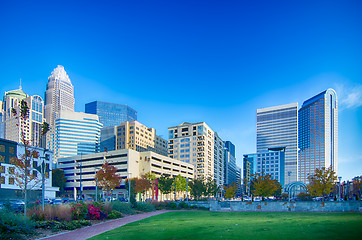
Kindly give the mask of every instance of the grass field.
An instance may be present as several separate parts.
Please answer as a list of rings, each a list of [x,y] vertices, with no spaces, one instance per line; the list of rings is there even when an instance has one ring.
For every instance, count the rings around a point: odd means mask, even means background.
[[[138,239],[162,240],[167,239],[251,239],[324,239],[362,239],[362,213],[320,213],[264,212],[219,212],[197,211],[175,211],[149,218],[141,221],[128,224],[124,226],[91,238],[93,240],[108,239],[106,240],[125,239],[129,240]]]

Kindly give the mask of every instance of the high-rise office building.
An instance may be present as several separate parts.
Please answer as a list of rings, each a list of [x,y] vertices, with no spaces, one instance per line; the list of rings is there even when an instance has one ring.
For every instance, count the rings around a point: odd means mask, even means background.
[[[137,111],[126,105],[112,103],[97,101],[96,101],[85,104],[85,113],[95,114],[99,116],[100,121],[103,125],[103,127],[115,126],[118,125],[123,122],[128,121],[132,121],[137,120]]]
[[[223,185],[225,176],[224,177],[225,172],[224,147],[224,141],[218,136],[217,132],[214,132],[214,179],[216,180],[216,184],[219,185]]]
[[[336,92],[332,89],[329,89],[305,101],[299,111],[299,159],[298,180],[308,184],[308,177],[310,174],[314,174],[316,168],[327,168],[331,166],[333,170],[337,173],[338,169],[338,105]]]
[[[74,88],[67,73],[66,72],[63,66],[58,65],[53,71],[49,77],[45,94],[45,117],[50,126],[54,126],[55,121],[58,117],[59,112],[62,110],[70,111],[74,112],[75,99],[74,98]]]
[[[268,148],[268,150],[267,151],[263,151],[257,152],[256,171],[256,173],[260,173],[262,175],[271,175],[271,179],[275,179],[276,180],[284,187],[285,181],[292,182],[289,178],[291,177],[289,175],[286,179],[285,174],[285,156],[286,148],[284,147],[275,147],[273,148]]]
[[[78,112],[66,111],[60,111],[58,117],[55,122],[54,143],[55,143],[54,154],[55,163],[58,158],[68,157],[76,155],[84,155],[99,152],[100,138],[100,131],[102,126],[97,115]]]
[[[244,193],[250,196],[251,192],[250,193],[250,188],[251,182],[253,178],[252,175],[254,175],[257,171],[257,164],[256,166],[257,160],[257,154],[255,153],[251,154],[244,154],[243,157],[243,177]]]
[[[23,140],[21,135],[23,131],[25,140],[30,141],[30,123],[29,119],[26,121],[21,120],[18,116],[20,113],[21,101],[26,99],[28,96],[22,89],[20,86],[19,89],[14,90],[5,92],[4,97],[4,118],[3,116],[4,122],[4,135],[5,139],[19,143]],[[17,112],[17,116],[14,116],[12,109],[15,109]]]
[[[205,122],[191,123],[185,122],[180,125],[168,128],[169,132],[169,157],[177,159],[181,161],[193,164],[195,172],[195,178],[202,178],[206,179],[208,178],[215,179],[218,185],[222,185],[224,180],[223,178],[224,158],[223,149],[224,145],[222,140],[217,135],[215,139],[215,133]]]
[[[224,172],[225,172],[224,177],[224,185],[230,185],[234,183],[237,184],[238,182],[237,170],[235,152],[235,145],[229,141],[226,141],[225,143],[224,154],[224,162],[225,160],[224,169],[225,169]]]
[[[49,130],[47,134],[47,138],[46,140],[47,144],[47,148],[52,150],[55,152],[55,127],[55,120],[59,117],[60,111],[67,111],[74,112],[75,99],[74,98],[74,88],[67,73],[65,71],[63,66],[58,65],[53,71],[49,77],[48,76],[48,81],[45,94],[45,100],[44,115],[49,126]]]
[[[285,184],[299,180],[298,179],[298,106],[297,102],[296,103],[290,104],[272,107],[260,109],[257,110],[257,152],[266,151],[270,148],[277,147],[285,147],[285,176],[289,176],[285,180]]]
[[[22,142],[22,133],[24,133],[25,140],[29,141],[29,145],[37,147],[41,147],[41,127],[44,120],[43,113],[44,103],[41,97],[36,95],[32,96],[28,96],[21,88],[11,91],[5,93],[3,105],[2,117],[3,123],[4,138],[18,143]],[[20,118],[21,102],[23,100],[26,102],[28,107],[28,117],[26,121],[25,121]],[[16,115],[13,114],[12,109],[15,109],[17,113]]]
[[[112,132],[116,134],[115,139],[116,149],[131,149],[139,152],[150,151],[166,156],[168,155],[167,146],[167,141],[161,137],[156,135],[156,130],[153,128],[149,128],[142,124],[137,121],[127,121],[122,123],[118,126],[114,126],[115,130]],[[105,138],[101,137],[104,141],[108,141],[108,143],[111,143],[112,127],[107,127],[108,130]],[[104,130],[102,133],[105,134]]]

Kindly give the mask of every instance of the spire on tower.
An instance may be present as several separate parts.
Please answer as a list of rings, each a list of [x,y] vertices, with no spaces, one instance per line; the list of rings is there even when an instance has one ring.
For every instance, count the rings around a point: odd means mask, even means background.
[[[20,84],[19,89],[21,90],[22,89],[22,85],[21,78],[20,79]]]

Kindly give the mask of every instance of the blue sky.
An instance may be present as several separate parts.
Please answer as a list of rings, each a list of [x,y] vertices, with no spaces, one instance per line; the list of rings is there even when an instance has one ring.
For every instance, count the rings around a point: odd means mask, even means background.
[[[84,111],[84,104],[96,100],[127,104],[137,110],[140,122],[156,129],[158,134],[167,139],[167,128],[186,122],[204,121],[225,140],[231,140],[236,146],[238,165],[242,166],[242,154],[255,152],[256,138],[256,109],[296,102],[301,106],[303,101],[329,88],[335,88],[339,98],[339,174],[346,180],[362,173],[362,14],[362,3],[358,1],[154,1],[0,1],[0,93],[18,88],[20,77],[24,91],[31,95],[37,94],[43,97],[48,77],[57,64],[64,66],[75,88],[76,111]]]

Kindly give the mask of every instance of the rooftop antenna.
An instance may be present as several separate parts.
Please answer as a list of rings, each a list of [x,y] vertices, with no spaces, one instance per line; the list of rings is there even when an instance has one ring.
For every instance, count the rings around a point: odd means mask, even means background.
[[[21,83],[21,77],[20,79],[20,84],[19,88],[21,91],[22,87],[22,83],[21,85],[22,81]]]

